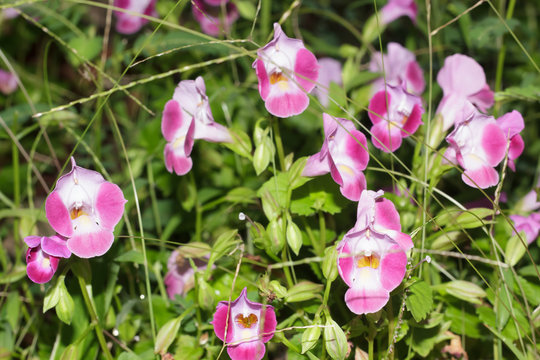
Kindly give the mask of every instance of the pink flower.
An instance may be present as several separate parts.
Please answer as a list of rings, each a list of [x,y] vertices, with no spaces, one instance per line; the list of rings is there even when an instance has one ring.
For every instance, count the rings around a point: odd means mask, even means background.
[[[539,234],[540,230],[540,212],[536,212],[528,215],[529,216],[513,215],[508,216],[514,223],[514,228],[519,232],[524,232],[527,243],[530,244],[536,240]],[[512,233],[515,234],[515,232]]]
[[[388,302],[390,292],[400,284],[406,272],[407,258],[406,252],[413,247],[410,236],[401,232],[401,228],[399,215],[391,201],[381,198],[384,193],[380,190],[376,192],[364,190],[359,200],[356,224],[344,237],[338,245],[337,250],[339,254],[338,261],[338,270],[341,277],[350,288],[345,295],[345,301],[350,310],[356,314],[361,314],[377,312]]]
[[[468,185],[472,187],[478,187],[483,189],[497,184],[499,179],[498,173],[494,168],[504,159],[506,149],[507,139],[503,131],[496,121],[493,117],[481,114],[470,105],[469,111],[469,115],[465,117],[447,137],[446,140],[450,145],[444,155],[452,162],[458,164],[465,170],[462,176],[463,181]]]
[[[266,109],[275,116],[284,118],[302,113],[307,107],[310,99],[307,95],[314,87],[318,78],[319,66],[315,57],[304,45],[301,40],[288,38],[283,32],[279,24],[274,23],[274,38],[265,46],[257,51],[258,57],[253,63],[258,79],[258,86],[261,97],[265,102]]]
[[[119,33],[126,34],[132,34],[139,31],[143,25],[149,21],[141,16],[129,13],[130,12],[138,14],[143,14],[149,16],[157,16],[157,12],[155,10],[155,6],[156,0],[114,0],[114,6],[124,9],[129,12],[124,12],[116,11],[114,12],[117,18],[116,29]]]
[[[374,81],[372,89],[373,93],[385,89],[384,82],[393,86],[400,86],[405,82],[405,88],[410,92],[416,95],[421,95],[425,87],[425,81],[423,76],[423,72],[418,63],[414,54],[410,51],[397,43],[392,42],[387,44],[387,54],[382,56],[380,52],[373,53],[369,66],[370,72],[383,72],[383,61],[384,63],[384,76]]]
[[[212,322],[216,336],[227,344],[227,352],[232,360],[260,360],[264,357],[265,351],[265,347],[264,343],[268,342],[273,336],[277,325],[276,316],[273,307],[250,301],[247,297],[247,291],[245,287],[238,298],[234,302],[221,301],[217,306]]]
[[[55,188],[46,199],[45,207],[47,219],[54,230],[59,234],[67,238],[67,247],[74,254],[82,258],[88,258],[103,255],[112,245],[114,239],[113,232],[114,228],[121,218],[124,212],[124,205],[127,201],[124,197],[121,189],[115,184],[105,181],[102,175],[97,172],[80,167],[76,165],[74,158],[71,158],[72,168],[70,172],[59,178]]]
[[[308,159],[302,174],[304,176],[318,176],[330,172],[335,182],[341,186],[340,190],[343,195],[350,200],[354,201],[358,201],[361,193],[366,187],[366,182],[365,177],[362,171],[366,168],[369,160],[369,154],[367,150],[367,142],[366,138],[360,131],[356,130],[354,125],[351,121],[340,118],[334,118],[324,112],[323,117],[325,138],[320,152],[313,155]]]
[[[5,8],[2,12],[2,17],[6,19],[12,19],[19,16],[21,14],[14,8]]]
[[[511,112],[504,115],[497,119],[497,122],[501,128],[506,137],[507,141],[510,141],[508,156],[508,166],[515,172],[515,165],[514,160],[521,155],[524,149],[524,143],[523,139],[519,133],[524,129],[524,121],[522,115],[517,111],[515,110]]]
[[[18,85],[16,76],[10,72],[5,71],[0,69],[0,90],[3,94],[8,95],[12,93],[17,89]]]
[[[239,15],[236,5],[232,3],[225,4],[225,14],[221,14],[221,1],[212,1],[192,0],[192,11],[195,18],[199,23],[203,32],[212,36],[218,36],[221,30],[228,32],[232,24],[238,19]]]
[[[473,58],[460,54],[456,54],[446,58],[443,68],[439,72],[437,76],[437,80],[443,91],[443,98],[437,109],[437,113],[441,114],[443,118],[443,129],[445,131],[455,124],[462,120],[460,114],[466,106],[467,101],[476,105],[483,113],[494,104],[494,95],[486,82],[486,78],[482,68]]]
[[[416,18],[418,11],[417,6],[414,0],[389,0],[387,4],[382,8],[380,12],[381,16],[381,21],[383,24],[387,24],[393,21],[402,16],[407,16],[416,24]]]
[[[212,115],[203,78],[199,76],[194,80],[185,80],[180,82],[174,92],[173,99],[167,102],[164,109],[161,127],[162,133],[167,142],[164,151],[165,162],[168,172],[174,172],[178,175],[183,175],[189,172],[192,166],[192,160],[190,156],[195,138],[213,142],[231,142],[232,139],[227,128],[215,122]]]
[[[326,107],[329,105],[328,91],[331,83],[335,83],[338,85],[342,85],[342,67],[340,62],[334,59],[330,58],[322,58],[318,60],[319,66],[320,64],[319,73],[316,86],[313,90],[313,94],[316,95],[322,105]]]
[[[372,137],[372,141],[375,147],[386,152],[393,152],[401,146],[402,138],[407,137],[415,132],[422,123],[421,117],[424,112],[421,98],[406,92],[401,86],[395,87],[387,84],[386,91],[382,90],[376,93],[370,101],[368,116],[374,125],[371,129]]]
[[[60,258],[68,258],[71,256],[71,252],[68,248],[66,242],[67,239],[61,236],[55,235],[50,237],[33,236],[29,236],[24,239],[25,242],[29,247],[26,254],[27,270],[28,277],[35,283],[45,283],[51,280],[57,269]]]
[[[176,295],[184,296],[188,291],[194,287],[194,279],[195,271],[191,266],[189,260],[182,256],[179,250],[175,250],[171,254],[167,263],[168,271],[164,279],[164,282],[166,286],[167,293],[170,299],[174,299]],[[207,266],[207,259],[194,258],[193,261],[198,270],[203,271]]]

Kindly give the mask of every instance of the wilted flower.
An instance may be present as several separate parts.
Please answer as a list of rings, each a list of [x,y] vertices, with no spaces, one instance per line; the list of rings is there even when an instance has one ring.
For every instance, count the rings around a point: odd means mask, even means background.
[[[165,162],[168,172],[174,172],[178,175],[183,175],[190,171],[193,162],[190,156],[195,138],[213,142],[231,142],[232,139],[227,128],[214,121],[206,92],[204,80],[200,76],[193,80],[185,80],[180,82],[176,88],[172,99],[167,102],[164,109],[161,127],[162,133],[167,142],[164,151]]]
[[[102,175],[95,171],[89,170],[76,165],[74,158],[71,158],[72,168],[70,172],[60,177],[55,188],[47,198],[45,205],[46,215],[50,224],[57,233],[67,238],[67,247],[74,254],[83,258],[88,258],[102,255],[109,250],[114,240],[113,231],[123,214],[126,201],[120,188],[116,185],[105,180]]]
[[[391,201],[381,198],[383,191],[376,192],[364,190],[359,200],[356,224],[344,237],[338,245],[337,250],[339,254],[338,261],[338,268],[340,276],[350,288],[345,295],[345,301],[350,310],[356,314],[361,314],[377,312],[386,304],[389,298],[389,293],[399,285],[403,279],[406,271],[407,261],[406,251],[412,248],[413,244],[409,235],[402,233],[399,215]]]
[[[386,91],[382,90],[376,93],[370,101],[368,115],[374,125],[371,129],[372,139],[374,146],[386,152],[393,152],[401,146],[402,138],[407,137],[415,132],[422,123],[421,117],[424,111],[421,98],[407,92],[400,86],[395,87],[387,84]]]
[[[447,137],[446,140],[450,145],[445,153],[445,157],[451,162],[459,164],[465,170],[462,176],[463,181],[468,185],[472,187],[478,187],[483,189],[497,184],[499,179],[498,173],[494,168],[504,159],[507,141],[504,133],[493,117],[484,115],[480,113],[470,105],[469,110],[469,115],[465,117]]]
[[[304,176],[316,176],[325,174],[330,172],[334,181],[341,186],[341,193],[350,200],[354,201],[358,201],[361,193],[366,187],[366,182],[365,177],[362,171],[366,168],[369,160],[369,154],[367,150],[367,141],[365,136],[361,132],[357,130],[352,122],[348,120],[340,118],[334,118],[327,114],[323,114],[325,139],[320,152],[313,155],[308,159],[302,174]]]
[[[61,236],[55,235],[50,237],[33,236],[29,236],[24,239],[25,242],[29,247],[26,254],[27,270],[28,277],[35,283],[45,283],[51,280],[58,267],[60,258],[68,258],[71,256],[71,252],[68,248],[66,242],[67,239]]]
[[[508,166],[515,172],[515,167],[514,160],[521,155],[524,149],[524,143],[523,139],[519,133],[524,129],[524,121],[522,115],[517,111],[515,110],[504,115],[497,119],[497,122],[501,128],[508,142],[510,142],[508,152]]]
[[[418,63],[414,54],[410,51],[397,43],[391,42],[387,44],[387,54],[381,55],[381,52],[376,52],[372,55],[369,67],[370,72],[384,72],[384,76],[374,81],[372,88],[372,93],[385,89],[385,82],[393,86],[401,86],[403,83],[407,91],[417,95],[421,95],[425,87],[425,83],[422,70]]]
[[[461,54],[456,54],[446,58],[443,66],[437,76],[437,80],[443,91],[443,98],[438,106],[437,113],[441,114],[443,118],[443,130],[449,129],[452,125],[457,124],[462,120],[461,114],[463,109],[467,107],[467,102],[474,104],[483,112],[493,105],[494,99],[494,95],[486,82],[485,74],[481,66],[472,58]]]
[[[17,89],[18,85],[16,76],[10,72],[5,71],[0,69],[0,90],[3,94],[7,95],[12,93]]]
[[[202,0],[192,0],[192,11],[195,18],[199,23],[203,32],[212,36],[218,36],[221,30],[228,31],[233,23],[238,19],[239,15],[236,5],[232,3],[227,3],[225,6],[225,13],[222,14],[221,0],[216,1]]]
[[[330,58],[322,58],[318,60],[320,68],[316,86],[313,90],[313,94],[316,95],[320,102],[325,107],[329,105],[329,100],[328,96],[329,88],[331,83],[335,83],[338,85],[342,85],[342,67],[340,62],[334,59]]]
[[[272,114],[278,117],[288,117],[302,113],[310,103],[307,95],[314,87],[318,78],[319,66],[315,57],[304,45],[301,40],[288,38],[283,32],[279,24],[274,23],[274,38],[265,46],[257,51],[258,58],[253,63],[258,79],[258,86],[261,97],[265,102],[266,109]]]
[[[380,10],[381,21],[383,24],[387,24],[393,21],[402,16],[407,16],[416,24],[416,18],[418,11],[417,6],[414,0],[389,0],[387,4]]]
[[[156,0],[114,0],[114,6],[126,10],[127,12],[116,11],[114,12],[117,18],[116,29],[119,33],[126,34],[132,34],[140,30],[142,26],[148,22],[148,20],[136,14],[151,16],[157,16],[155,9]]]
[[[185,295],[188,291],[194,287],[194,281],[195,271],[192,267],[188,259],[183,256],[179,250],[174,250],[170,256],[167,265],[168,271],[164,279],[164,281],[169,298],[173,299],[177,294],[181,296]],[[206,259],[196,258],[192,259],[198,270],[203,271],[207,268],[208,255]]]
[[[265,353],[265,347],[264,343],[268,342],[273,336],[277,325],[276,316],[273,307],[250,301],[247,297],[247,290],[245,287],[238,298],[234,302],[221,301],[217,306],[212,322],[216,336],[221,340],[226,342],[227,347],[227,351],[232,360],[259,360],[263,358]]]

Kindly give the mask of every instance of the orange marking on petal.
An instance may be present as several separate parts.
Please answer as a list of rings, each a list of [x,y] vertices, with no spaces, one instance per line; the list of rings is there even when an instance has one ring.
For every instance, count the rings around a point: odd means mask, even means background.
[[[243,316],[243,314],[238,314],[235,318],[236,323],[240,326],[246,329],[252,328],[258,322],[258,318],[255,314],[251,313],[246,317]]]
[[[369,256],[361,256],[357,261],[357,268],[370,267],[374,269],[376,269],[380,266],[380,262],[379,258],[375,255],[371,255]]]
[[[286,82],[289,80],[281,73],[275,73],[275,72],[270,75],[270,79],[269,80],[272,85],[282,81]]]
[[[88,215],[80,208],[75,208],[71,210],[70,215],[71,219],[75,219],[81,216],[86,215]]]

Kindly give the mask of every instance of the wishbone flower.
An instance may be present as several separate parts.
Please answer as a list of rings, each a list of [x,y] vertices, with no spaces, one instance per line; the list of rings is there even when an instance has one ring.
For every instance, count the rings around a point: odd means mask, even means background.
[[[318,78],[319,68],[316,57],[306,48],[301,40],[288,38],[283,32],[279,23],[274,23],[274,38],[265,46],[257,51],[258,58],[253,63],[258,79],[258,87],[261,97],[265,102],[266,109],[275,116],[285,118],[302,113],[310,103],[307,95],[315,86]]]
[[[33,282],[41,284],[50,281],[57,269],[61,257],[62,258],[68,258],[71,256],[71,252],[68,248],[66,242],[67,239],[59,235],[55,235],[50,237],[42,236],[29,236],[24,239],[25,242],[29,247],[26,253],[27,271],[27,275]]]
[[[232,360],[260,360],[264,357],[265,351],[265,347],[264,343],[268,342],[273,336],[276,329],[277,323],[275,312],[272,306],[250,301],[247,297],[247,290],[245,287],[238,298],[229,304],[229,301],[221,301],[217,306],[212,322],[216,336],[221,340],[227,342],[227,351]]]
[[[71,171],[59,178],[55,188],[47,198],[45,205],[46,215],[50,224],[57,233],[67,238],[67,247],[74,254],[82,258],[88,258],[102,255],[108,251],[112,245],[114,239],[113,232],[114,228],[121,218],[124,212],[124,206],[127,201],[124,197],[121,189],[116,185],[105,180],[102,175],[95,171],[86,169],[76,165],[74,157],[71,158],[72,167]]]

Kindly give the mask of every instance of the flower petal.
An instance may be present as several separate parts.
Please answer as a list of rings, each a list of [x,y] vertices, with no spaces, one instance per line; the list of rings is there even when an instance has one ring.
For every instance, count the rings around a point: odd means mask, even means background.
[[[165,105],[163,113],[162,121],[161,126],[162,133],[165,139],[169,142],[173,141],[176,133],[178,129],[182,126],[183,121],[182,115],[182,111],[180,105],[177,101],[173,100],[169,100]]]
[[[462,180],[468,185],[476,188],[477,186],[482,189],[497,185],[499,180],[499,176],[496,170],[492,167],[485,165],[478,168],[470,170],[466,170],[462,175]]]
[[[67,244],[70,251],[77,256],[83,258],[89,258],[103,255],[109,250],[113,243],[114,239],[113,233],[109,230],[101,229],[95,224],[90,224],[83,229],[79,228],[74,235],[74,236],[68,239]]]
[[[380,265],[381,269],[381,275],[380,279],[382,285],[387,291],[391,291],[397,287],[402,281],[406,273],[407,259],[406,255],[399,246],[395,246],[389,251],[397,251],[393,253],[390,253],[383,257]]]
[[[298,89],[297,91],[292,92],[272,92],[267,98],[265,102],[265,106],[268,112],[275,116],[284,118],[300,114],[309,106],[309,98],[305,93]]]
[[[55,257],[68,258],[71,256],[71,252],[67,246],[67,239],[55,235],[50,237],[43,237],[41,243],[42,250],[47,254]]]
[[[363,286],[357,289],[351,288],[345,293],[345,302],[349,309],[354,313],[360,315],[360,314],[373,313],[382,309],[389,299],[389,292],[383,288],[368,288]]]
[[[68,210],[60,197],[59,193],[55,190],[47,197],[45,205],[46,216],[51,226],[55,231],[61,235],[68,237],[73,234],[73,230],[70,217]]]
[[[95,207],[99,216],[100,225],[105,229],[112,231],[121,218],[124,212],[124,206],[127,201],[124,197],[122,190],[115,184],[108,182],[104,182],[99,188],[95,204]]]
[[[227,346],[227,352],[232,360],[260,360],[264,357],[265,351],[265,346],[263,342],[259,340],[244,342],[237,345]]]
[[[296,60],[294,69],[295,75],[295,79],[300,86],[304,91],[308,93],[315,87],[317,79],[318,79],[319,67],[317,60],[313,53],[308,50],[304,48],[298,51],[296,55]]]

